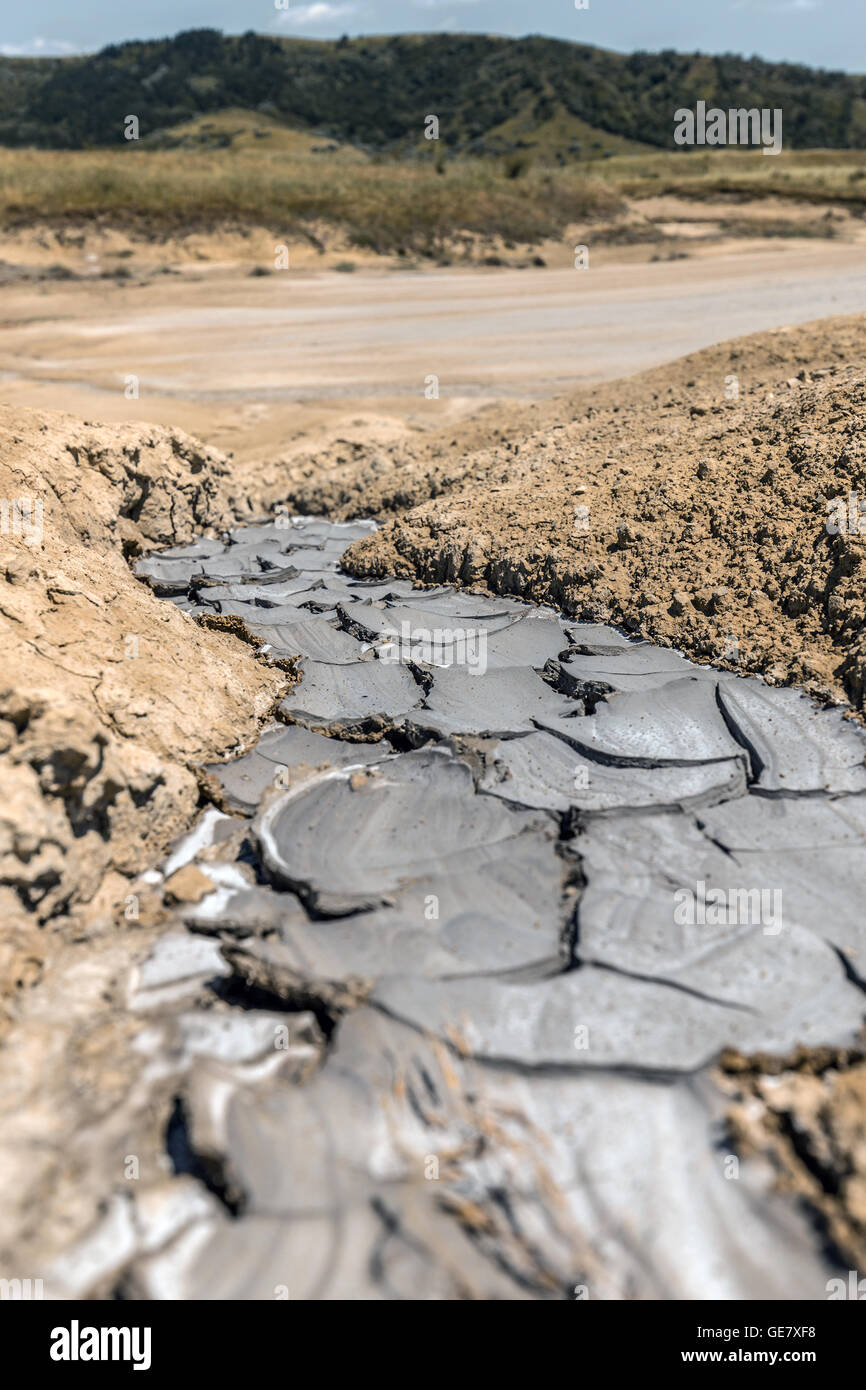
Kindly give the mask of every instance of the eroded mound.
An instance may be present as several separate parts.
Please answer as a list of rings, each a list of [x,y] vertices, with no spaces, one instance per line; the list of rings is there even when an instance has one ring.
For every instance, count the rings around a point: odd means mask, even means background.
[[[146,866],[187,824],[199,799],[195,765],[250,738],[286,682],[284,673],[251,660],[238,662],[236,641],[224,633],[205,631],[171,605],[163,603],[133,577],[126,558],[146,547],[178,543],[225,521],[237,508],[227,460],[179,432],[148,426],[111,427],[85,424],[66,416],[2,408],[0,415],[0,625],[4,636],[0,684],[0,901],[6,926],[0,948],[0,1010],[11,1008],[16,987],[38,975],[47,948],[36,924],[63,918],[84,902],[116,913],[128,877]]]
[[[862,424],[866,407],[866,319],[854,316],[732,341],[638,376],[524,413],[525,430],[485,447],[449,448],[444,440],[410,444],[329,469],[308,460],[296,471],[293,496],[304,509],[391,516],[388,525],[353,548],[347,563],[356,574],[414,577],[430,583],[455,582],[549,603],[582,620],[618,623],[651,640],[678,646],[693,656],[803,687],[822,697],[848,697],[862,710],[866,691],[866,613],[861,570],[866,536],[859,534],[859,504],[866,501]]]

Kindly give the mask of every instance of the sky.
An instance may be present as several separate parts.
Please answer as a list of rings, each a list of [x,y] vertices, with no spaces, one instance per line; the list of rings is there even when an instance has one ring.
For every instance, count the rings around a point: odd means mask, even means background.
[[[590,43],[620,51],[672,49],[713,53],[731,52],[866,74],[866,0],[531,0],[342,0],[137,0],[132,4],[118,4],[116,0],[34,0],[26,6],[0,0],[0,53],[7,55],[50,55],[94,51],[111,42],[169,36],[187,28],[210,27],[234,34],[249,30],[314,38],[430,31],[480,32],[519,36],[531,33]]]

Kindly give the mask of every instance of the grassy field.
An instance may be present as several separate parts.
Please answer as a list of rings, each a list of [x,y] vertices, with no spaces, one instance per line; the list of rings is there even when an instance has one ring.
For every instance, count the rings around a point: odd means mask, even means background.
[[[95,222],[139,229],[156,237],[226,223],[267,226],[289,235],[314,235],[313,228],[325,224],[339,230],[352,245],[379,253],[437,256],[461,234],[532,246],[574,224],[612,223],[631,201],[655,195],[676,195],[696,202],[724,197],[732,202],[732,229],[737,199],[771,198],[778,203],[778,216],[764,234],[786,235],[785,204],[791,201],[842,205],[859,214],[866,206],[866,152],[802,151],[767,158],[757,151],[619,154],[560,168],[545,161],[543,146],[498,158],[449,158],[433,140],[414,157],[398,159],[293,130],[248,112],[227,112],[174,129],[151,143],[135,141],[109,151],[0,150],[0,226],[7,229],[42,221],[65,223]]]
[[[671,194],[698,200],[727,195],[823,203],[843,203],[866,208],[866,150],[784,150],[779,156],[764,156],[760,151],[719,149],[710,151],[664,152],[618,155],[588,164],[590,175],[601,180],[620,196],[634,198]]]
[[[620,198],[610,186],[594,178],[557,176],[551,169],[497,160],[442,160],[435,142],[415,160],[401,161],[368,154],[240,114],[224,115],[172,133],[173,149],[130,145],[113,151],[0,150],[0,225],[7,228],[39,220],[96,220],[141,227],[157,235],[229,221],[265,225],[296,233],[319,221],[339,226],[353,245],[383,253],[402,251],[434,256],[455,233],[464,232],[531,244],[557,233],[568,223],[616,213]]]

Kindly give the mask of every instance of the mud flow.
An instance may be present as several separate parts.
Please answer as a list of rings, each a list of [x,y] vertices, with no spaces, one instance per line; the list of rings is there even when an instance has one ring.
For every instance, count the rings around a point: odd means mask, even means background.
[[[54,1264],[51,1287],[59,1296],[111,1292],[134,1298],[572,1298],[589,1289],[596,1298],[821,1298],[838,1265],[823,1235],[775,1186],[766,1161],[740,1167],[726,1111],[732,1092],[748,1090],[746,1055],[825,1049],[824,1080],[856,1046],[863,1010],[861,885],[866,874],[866,733],[798,692],[712,668],[604,625],[571,621],[550,609],[454,588],[359,580],[340,571],[342,553],[376,526],[287,517],[153,555],[135,568],[160,597],[193,615],[234,626],[271,659],[298,657],[298,678],[252,752],[209,768],[212,805],[148,881],[172,904],[172,921],[124,986],[143,1066],[127,1128],[111,1146],[139,1156],[139,1182],[113,1181],[105,1217]]]

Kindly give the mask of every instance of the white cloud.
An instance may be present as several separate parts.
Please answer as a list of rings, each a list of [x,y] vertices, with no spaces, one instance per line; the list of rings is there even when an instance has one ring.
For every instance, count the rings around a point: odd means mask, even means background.
[[[290,9],[280,12],[277,22],[282,25],[304,27],[310,25],[327,24],[332,23],[357,12],[358,7],[354,4],[329,3],[329,0],[313,0],[312,4],[290,5]]]
[[[82,51],[77,44],[63,40],[38,37],[21,44],[0,44],[0,55],[8,57],[29,56],[64,56]]]

